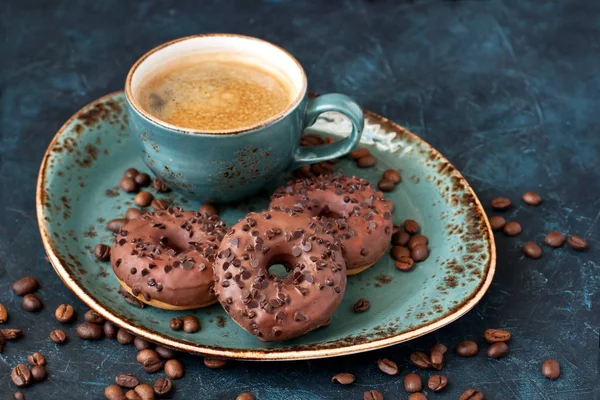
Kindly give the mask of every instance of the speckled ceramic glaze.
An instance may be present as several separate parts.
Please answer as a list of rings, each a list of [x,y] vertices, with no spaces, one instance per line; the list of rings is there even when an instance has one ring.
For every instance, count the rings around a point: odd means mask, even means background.
[[[393,218],[397,225],[407,218],[417,219],[430,242],[431,256],[410,272],[400,272],[387,254],[369,270],[349,278],[344,299],[333,317],[331,325],[294,340],[280,343],[262,343],[232,322],[219,305],[194,311],[203,324],[198,333],[173,332],[168,326],[168,320],[183,313],[150,308],[138,309],[124,302],[118,292],[118,285],[109,265],[95,260],[91,251],[97,243],[111,244],[113,235],[104,228],[107,220],[123,215],[126,209],[133,205],[133,196],[120,191],[117,184],[125,169],[132,167],[147,170],[137,155],[137,146],[131,139],[127,125],[126,103],[123,93],[115,93],[100,99],[82,109],[62,127],[50,145],[41,165],[37,195],[38,218],[43,241],[53,266],[68,287],[87,304],[108,319],[140,336],[188,352],[251,360],[284,360],[326,357],[366,351],[406,341],[437,329],[455,320],[468,311],[480,300],[491,283],[495,268],[495,251],[493,237],[479,201],[465,180],[442,155],[411,133],[377,115],[367,112],[362,142],[378,159],[377,167],[359,170],[350,159],[340,159],[335,168],[347,175],[357,175],[376,183],[384,169],[393,168],[400,170],[404,179],[388,197],[396,204]],[[249,200],[221,208],[221,216],[230,225],[249,212],[266,208],[270,191],[285,180],[287,176],[278,176],[266,191]],[[314,127],[343,137],[350,129],[350,124],[336,113],[322,116]],[[189,209],[197,209],[201,203],[170,194],[159,196]],[[359,314],[353,313],[353,305],[360,297],[371,301],[371,309]]]

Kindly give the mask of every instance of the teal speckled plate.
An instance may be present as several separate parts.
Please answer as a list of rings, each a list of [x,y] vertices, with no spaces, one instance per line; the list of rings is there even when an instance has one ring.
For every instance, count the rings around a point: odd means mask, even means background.
[[[433,148],[414,135],[380,116],[367,112],[362,145],[368,147],[378,160],[376,168],[358,169],[350,159],[341,159],[335,166],[342,173],[365,178],[376,184],[384,169],[393,168],[400,170],[404,179],[388,197],[395,203],[394,221],[397,225],[407,218],[417,219],[430,242],[430,257],[409,273],[396,270],[392,258],[386,255],[370,269],[349,279],[344,299],[332,319],[331,325],[290,341],[275,343],[262,343],[236,325],[218,304],[194,312],[201,320],[203,329],[193,334],[172,331],[168,325],[170,319],[183,313],[152,308],[138,309],[123,301],[118,292],[118,285],[109,265],[95,260],[91,251],[98,242],[110,244],[113,236],[105,228],[106,221],[123,215],[126,209],[133,205],[132,196],[119,190],[117,184],[125,169],[133,167],[146,171],[135,144],[129,139],[124,95],[119,92],[104,97],[85,107],[68,120],[52,141],[42,162],[37,189],[37,213],[42,238],[51,263],[65,284],[83,301],[106,318],[142,337],[184,351],[213,356],[252,360],[287,360],[317,358],[349,354],[383,347],[409,340],[435,330],[457,319],[471,309],[482,297],[492,281],[495,268],[495,246],[487,218],[474,192],[455,168]],[[250,211],[267,207],[269,192],[246,202],[222,207],[220,216],[231,225]],[[316,127],[339,136],[350,130],[344,119],[335,113],[320,117]],[[198,209],[199,203],[168,194],[167,198],[188,209]],[[371,301],[371,309],[359,314],[353,312],[353,305],[360,297]]]

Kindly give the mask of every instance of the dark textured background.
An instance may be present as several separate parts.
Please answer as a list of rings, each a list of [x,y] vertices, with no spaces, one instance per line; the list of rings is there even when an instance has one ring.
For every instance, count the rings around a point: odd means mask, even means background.
[[[510,355],[499,361],[489,360],[482,353],[470,360],[448,355],[444,370],[451,383],[443,394],[429,394],[429,399],[455,399],[470,385],[482,390],[488,399],[599,399],[600,267],[597,260],[600,243],[600,134],[600,2],[595,0],[363,1],[174,1],[148,2],[113,0],[90,2],[68,0],[52,1],[1,0],[0,5],[0,281],[0,302],[7,306],[12,317],[6,326],[23,328],[26,332],[21,341],[8,343],[0,361],[0,398],[8,398],[14,389],[8,377],[10,369],[28,353],[40,350],[48,357],[49,380],[24,390],[27,399],[97,399],[118,372],[134,372],[145,381],[155,380],[135,362],[135,349],[108,340],[88,344],[75,337],[74,325],[67,328],[71,341],[61,348],[49,342],[48,333],[59,325],[52,317],[59,303],[73,303],[81,317],[86,308],[63,285],[45,260],[35,218],[34,191],[38,167],[45,148],[61,124],[80,107],[102,95],[122,88],[129,66],[145,51],[169,39],[202,32],[237,32],[265,38],[292,51],[306,68],[311,89],[322,93],[336,91],[349,94],[366,107],[404,125],[439,149],[462,171],[485,203],[497,195],[508,195],[517,205],[505,214],[523,223],[524,233],[514,239],[498,235],[498,266],[495,279],[485,299],[467,316],[437,332],[414,341],[371,353],[319,361],[278,363],[232,363],[228,369],[214,371],[204,368],[199,357],[183,356],[187,376],[176,382],[176,399],[233,399],[238,392],[251,391],[260,399],[360,399],[364,390],[379,389],[387,399],[405,399],[402,378],[413,369],[407,362],[409,352],[428,348],[437,341],[451,346],[466,338],[478,339],[486,327],[505,327],[513,333]],[[525,240],[541,241],[545,233],[555,229],[587,236],[592,249],[581,254],[566,248],[546,252],[540,261],[525,259],[518,250]],[[9,284],[27,273],[41,278],[45,310],[37,315],[24,313]],[[562,363],[562,377],[554,383],[540,376],[540,363],[550,356]],[[379,373],[374,361],[384,356],[398,362],[403,372],[397,378]],[[519,196],[526,190],[540,191],[544,204],[536,208],[520,205]],[[356,374],[357,382],[344,388],[330,383],[331,376],[344,370]]]

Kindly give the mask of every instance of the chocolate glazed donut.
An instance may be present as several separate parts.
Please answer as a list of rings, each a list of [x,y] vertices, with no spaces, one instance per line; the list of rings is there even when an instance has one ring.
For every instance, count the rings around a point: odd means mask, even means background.
[[[354,177],[324,175],[317,177],[292,181],[285,187],[278,188],[273,195],[270,205],[271,209],[291,209],[297,212],[304,212],[321,220],[327,227],[326,231],[332,234],[341,243],[346,262],[348,275],[358,274],[373,265],[386,251],[391,241],[392,229],[392,214],[384,199],[375,190],[368,181]]]
[[[235,322],[262,341],[271,341],[291,339],[328,324],[332,315],[340,303],[346,287],[345,263],[339,245],[331,235],[324,233],[321,225],[303,213],[276,211],[264,211],[260,213],[252,213],[232,227],[222,241],[214,267],[214,291],[225,310]],[[281,279],[270,274],[268,268],[275,264],[283,264],[290,272],[285,278]]]
[[[202,307],[215,303],[216,299],[210,289],[212,285],[213,277],[212,263],[214,262],[218,247],[226,231],[225,224],[216,216],[211,216],[175,207],[167,210],[144,214],[128,222],[120,231],[111,250],[111,261],[113,269],[121,285],[140,300],[155,307],[173,310],[180,310]]]

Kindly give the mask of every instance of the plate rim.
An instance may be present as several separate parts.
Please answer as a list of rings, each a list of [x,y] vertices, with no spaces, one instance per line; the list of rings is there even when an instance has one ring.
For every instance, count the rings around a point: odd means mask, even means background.
[[[222,358],[252,361],[291,361],[326,358],[354,354],[379,349],[411,340],[437,330],[457,320],[471,310],[483,297],[491,285],[496,269],[496,249],[494,237],[487,215],[477,195],[464,177],[438,150],[416,135],[385,117],[368,110],[363,110],[366,116],[381,125],[388,126],[409,136],[411,140],[417,141],[440,160],[453,168],[453,172],[465,189],[473,198],[474,204],[486,227],[489,258],[485,277],[471,296],[452,312],[428,324],[412,330],[384,338],[373,339],[363,343],[344,345],[334,348],[312,349],[289,349],[280,351],[276,349],[234,349],[200,345],[182,340],[177,340],[132,324],[107,309],[73,279],[65,268],[61,259],[56,255],[52,241],[47,229],[43,210],[44,186],[49,158],[57,141],[76,118],[87,109],[110,98],[125,94],[122,89],[97,98],[74,113],[59,129],[49,144],[41,162],[36,187],[36,211],[38,224],[43,244],[49,260],[55,271],[66,286],[85,304],[108,320],[138,336],[171,348],[193,354]]]

